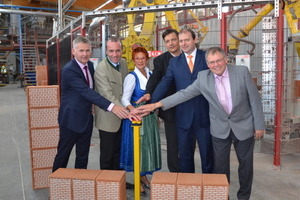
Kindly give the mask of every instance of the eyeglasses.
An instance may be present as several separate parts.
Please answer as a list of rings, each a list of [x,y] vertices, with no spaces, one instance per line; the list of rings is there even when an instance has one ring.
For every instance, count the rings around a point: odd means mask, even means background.
[[[207,62],[208,65],[215,65],[216,63],[219,64],[226,58],[224,57],[221,59],[217,59],[219,60]]]

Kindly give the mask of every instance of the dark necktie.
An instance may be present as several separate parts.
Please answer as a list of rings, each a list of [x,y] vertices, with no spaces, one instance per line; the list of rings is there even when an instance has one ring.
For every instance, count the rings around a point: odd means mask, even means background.
[[[87,66],[84,66],[84,68],[86,75],[86,80],[89,87],[90,85],[90,83],[88,74],[88,70]]]

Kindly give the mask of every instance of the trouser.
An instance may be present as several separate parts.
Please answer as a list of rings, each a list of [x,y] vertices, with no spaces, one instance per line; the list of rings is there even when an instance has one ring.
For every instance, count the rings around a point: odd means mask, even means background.
[[[230,156],[231,144],[233,143],[239,163],[238,172],[240,188],[237,194],[238,199],[249,199],[250,197],[252,185],[253,177],[253,160],[254,138],[252,137],[242,141],[238,140],[232,131],[231,131],[230,135],[225,139],[221,139],[214,137],[212,137],[215,161],[215,173],[220,174],[226,174],[228,180],[230,183]]]
[[[103,169],[110,170],[120,170],[120,151],[122,135],[121,125],[119,129],[117,132],[108,132],[101,130],[99,130],[100,144],[100,169],[105,170]]]

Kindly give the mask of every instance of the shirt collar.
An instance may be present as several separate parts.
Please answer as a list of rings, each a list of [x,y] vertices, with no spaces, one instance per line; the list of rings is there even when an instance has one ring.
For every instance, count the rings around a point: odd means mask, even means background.
[[[87,62],[85,65],[79,62],[78,61],[75,57],[75,60],[82,70],[84,67],[84,66],[88,66]]]
[[[226,66],[226,67],[222,75],[220,76],[224,77],[229,78],[229,75],[227,65]],[[219,77],[219,75],[215,74],[214,75],[215,78]]]
[[[118,63],[113,63],[107,55],[107,61],[108,59],[109,63],[115,67],[120,64]]]
[[[193,52],[190,54],[188,54],[184,53],[187,58],[188,55],[192,55],[194,59],[196,55],[197,48],[195,48]]]

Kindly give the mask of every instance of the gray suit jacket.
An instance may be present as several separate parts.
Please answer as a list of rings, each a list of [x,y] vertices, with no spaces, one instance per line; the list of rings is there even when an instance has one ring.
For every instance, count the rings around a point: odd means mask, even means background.
[[[210,70],[206,70],[199,72],[196,81],[184,90],[181,90],[173,95],[161,100],[164,110],[168,109],[178,104],[188,100],[202,93],[209,103],[209,111],[211,126],[211,134],[217,138],[224,139],[228,137],[231,129],[240,141],[253,137],[255,130],[261,130],[265,129],[263,110],[261,100],[257,88],[247,67],[243,66],[239,66],[227,65],[229,75],[232,99],[232,112],[229,114],[226,113],[219,101],[216,93],[214,75]]]
[[[120,61],[120,71],[118,71],[111,66],[108,62],[106,58],[100,62],[97,67],[94,74],[95,82],[95,90],[111,102],[119,106],[123,106],[121,102],[124,78],[128,74],[128,70],[126,62],[123,58]],[[111,112],[106,111],[95,106],[95,126],[100,130],[111,132],[116,132],[120,129],[121,121],[116,115]]]

